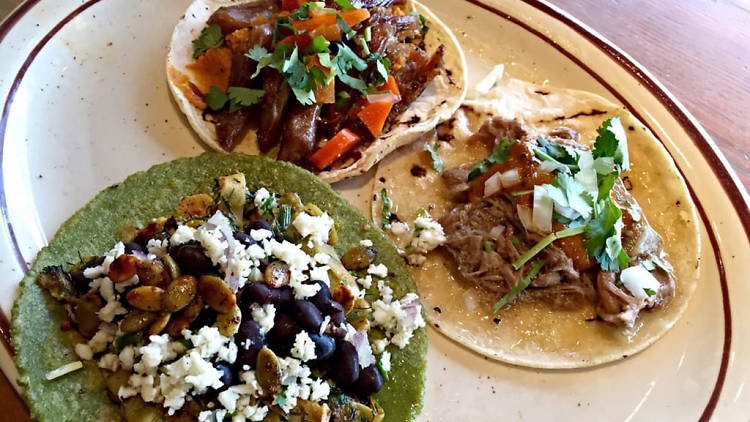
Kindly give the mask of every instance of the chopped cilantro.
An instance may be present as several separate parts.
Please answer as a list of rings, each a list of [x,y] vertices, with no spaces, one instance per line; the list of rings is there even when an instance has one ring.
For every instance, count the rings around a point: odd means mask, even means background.
[[[484,241],[483,243],[483,247],[484,251],[489,253],[494,251],[494,247],[491,241]]]
[[[187,350],[194,348],[194,345],[191,340],[190,340],[183,337],[177,340],[177,341],[181,343],[183,347]]]
[[[604,121],[601,126],[597,129],[598,135],[594,144],[593,155],[594,158],[605,157],[613,157],[616,164],[618,164],[623,171],[629,170],[629,159],[626,136],[619,117],[614,117]]]
[[[368,57],[367,61],[376,61],[376,68],[378,79],[375,85],[381,85],[388,80],[388,76],[390,71],[391,63],[390,59],[377,53],[373,53]]]
[[[377,368],[381,375],[383,379],[383,380],[387,382],[389,379],[388,371],[386,371],[382,364],[381,360],[378,360],[377,364]]]
[[[346,22],[341,16],[342,15],[337,14],[336,17],[336,22],[337,26],[341,29],[343,34],[345,34],[347,39],[351,40],[356,34],[356,33]]]
[[[511,241],[513,245],[517,248],[520,247],[521,243],[518,237],[514,235],[511,236]]]
[[[431,158],[432,162],[432,166],[435,171],[439,173],[443,172],[443,162],[439,155],[438,156],[438,151],[441,145],[438,141],[433,146],[428,143],[424,145],[427,152],[428,152]]]
[[[337,110],[341,110],[345,108],[349,103],[349,99],[351,98],[350,94],[345,91],[341,91],[336,94],[337,99],[336,102],[336,106]]]
[[[618,271],[622,268],[626,268],[629,262],[629,258],[622,248],[619,230],[616,225],[621,225],[622,212],[616,205],[611,198],[607,197],[599,202],[594,208],[593,218],[586,224],[584,245],[589,255],[597,259],[603,269],[607,271]]]
[[[307,2],[302,4],[299,8],[291,12],[291,17],[296,20],[310,20],[310,14],[311,10],[320,9],[325,7],[325,2]]]
[[[227,91],[227,95],[230,101],[230,111],[235,111],[243,107],[251,106],[260,102],[262,99],[265,93],[262,89],[253,89],[242,87],[229,87]]]
[[[605,198],[609,197],[610,192],[618,176],[617,172],[613,172],[611,173],[597,178],[598,188],[598,195],[597,202]]]
[[[522,291],[527,288],[530,283],[536,276],[545,264],[545,261],[540,260],[535,264],[529,272],[519,284],[514,287],[496,303],[493,307],[493,313],[496,313],[511,300]]]
[[[543,238],[536,244],[517,259],[512,265],[516,270],[520,269],[523,265],[539,253],[547,246],[556,240],[580,234],[585,232],[586,226],[577,226],[579,227],[570,228],[551,233]]]
[[[291,222],[292,209],[291,205],[283,204],[281,207],[281,212],[275,223],[277,230],[281,232],[285,232],[288,228]]]
[[[387,228],[390,222],[392,201],[387,194],[387,190],[384,188],[382,188],[380,194],[382,202],[382,221],[381,225],[384,231]]]
[[[330,42],[320,35],[314,37],[308,46],[305,50],[305,53],[312,54],[317,54],[327,52]]]
[[[355,8],[349,0],[334,0],[335,3],[340,6],[342,10],[346,11],[347,10],[355,9]]]
[[[193,58],[196,59],[200,56],[207,50],[211,48],[218,48],[223,44],[224,40],[221,28],[218,24],[213,24],[205,28],[204,28],[198,38],[194,39],[192,43],[194,49]]]
[[[135,345],[140,341],[142,337],[142,333],[138,332],[132,333],[127,333],[120,336],[115,339],[115,348],[118,353],[124,349],[125,347]]]
[[[644,292],[650,297],[654,296],[657,293],[653,290],[648,288],[643,288]]]
[[[488,158],[477,163],[468,175],[468,181],[471,181],[488,170],[490,164],[501,164],[507,159],[509,152],[511,146],[517,142],[515,141],[511,141],[507,138],[505,138],[497,144],[493,152]]]
[[[275,200],[274,194],[265,199],[264,202],[260,205],[260,209],[263,215],[267,217],[271,217],[273,213],[271,213]]]
[[[205,95],[205,100],[208,107],[212,110],[216,111],[221,109],[229,101],[229,97],[216,86],[211,84],[210,88],[209,93]]]
[[[421,33],[423,36],[427,32],[429,28],[426,23],[427,23],[427,18],[423,15],[417,12],[411,12],[410,15],[413,16],[417,16],[420,22],[421,28]]]
[[[359,91],[364,95],[367,95],[367,84],[361,79],[348,75],[347,72],[353,68],[359,71],[364,71],[367,67],[367,63],[352,50],[348,46],[340,42],[335,44],[337,48],[337,53],[332,62],[336,75],[341,82]]]

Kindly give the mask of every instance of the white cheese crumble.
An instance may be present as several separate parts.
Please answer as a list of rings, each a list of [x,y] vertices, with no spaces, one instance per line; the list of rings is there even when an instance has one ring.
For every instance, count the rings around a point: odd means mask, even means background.
[[[117,354],[111,353],[107,353],[100,358],[98,363],[98,367],[101,368],[106,369],[112,372],[117,371],[120,365],[119,359]]]
[[[370,264],[369,268],[367,269],[367,273],[370,274],[383,278],[386,278],[388,275],[388,268],[383,264],[373,265],[375,264]]]
[[[364,240],[360,240],[359,244],[362,246],[367,247],[373,247],[373,243],[371,240],[367,239],[362,239]]]
[[[421,304],[419,304],[417,296],[413,293],[409,293],[399,300],[387,303],[382,300],[377,300],[372,304],[373,310],[373,320],[375,324],[384,329],[389,337],[391,342],[402,349],[407,345],[415,330],[425,326],[425,323],[421,313]]]
[[[177,228],[173,234],[170,239],[170,244],[174,246],[186,243],[195,240],[195,234],[196,230],[188,225],[180,224]]]
[[[276,309],[274,305],[269,303],[262,306],[254,302],[251,306],[251,313],[253,320],[257,322],[260,326],[261,331],[264,335],[271,330],[274,325],[274,321],[276,313]]]
[[[409,227],[407,223],[401,222],[392,222],[390,225],[389,230],[395,235],[401,235],[409,232]]]
[[[294,297],[299,300],[308,298],[314,296],[321,288],[319,284],[305,284],[300,281],[296,280],[292,280],[288,285],[294,289]]]
[[[323,281],[326,285],[330,286],[330,281],[328,271],[330,267],[327,265],[322,265],[324,266],[315,267],[311,269],[309,274],[309,278],[314,281]]]
[[[380,365],[383,370],[387,372],[391,371],[391,356],[390,352],[384,351],[380,357]]]
[[[292,223],[293,227],[299,232],[302,237],[306,237],[310,236],[310,239],[319,243],[327,243],[329,238],[329,233],[334,224],[334,221],[326,212],[319,216],[313,216],[305,212],[300,212]]]
[[[85,360],[93,360],[93,352],[91,348],[88,344],[79,343],[74,346],[75,353],[82,359]]]
[[[254,203],[256,207],[260,207],[271,195],[269,191],[268,190],[264,188],[260,188],[255,192],[254,197]]]
[[[160,240],[156,239],[150,239],[146,246],[149,253],[154,255],[157,257],[161,257],[167,254],[169,243],[167,239]]]
[[[315,359],[317,357],[315,351],[315,345],[309,336],[307,332],[303,330],[296,335],[294,345],[291,350],[291,355],[299,359],[304,362]]]
[[[255,241],[260,242],[264,240],[264,239],[268,239],[273,238],[273,232],[269,230],[265,229],[254,229],[250,230],[250,235]]]

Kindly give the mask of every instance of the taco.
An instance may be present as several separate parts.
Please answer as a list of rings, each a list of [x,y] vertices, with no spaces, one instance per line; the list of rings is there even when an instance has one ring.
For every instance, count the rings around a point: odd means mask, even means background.
[[[380,164],[376,176],[373,215],[385,225],[411,265],[429,319],[440,332],[478,352],[508,363],[543,368],[570,368],[590,366],[625,358],[657,341],[679,319],[695,289],[699,275],[700,244],[695,207],[671,157],[657,139],[626,110],[595,94],[534,84],[503,77],[500,68],[482,82],[453,118],[438,127],[433,135],[392,155]]]
[[[453,114],[466,94],[466,65],[463,53],[451,31],[424,6],[413,0],[344,0],[313,2],[297,0],[260,0],[241,2],[225,0],[195,0],[175,27],[167,59],[168,83],[177,103],[200,138],[214,150],[268,155],[303,166],[330,183],[364,173],[391,151],[414,140]]]
[[[230,416],[233,421],[350,421],[413,420],[421,409],[427,343],[422,312],[414,284],[391,242],[338,194],[313,175],[290,164],[247,155],[209,153],[153,167],[101,192],[62,226],[48,246],[41,251],[24,280],[13,310],[12,335],[20,383],[34,420],[125,420],[132,421],[183,420],[220,421]]]

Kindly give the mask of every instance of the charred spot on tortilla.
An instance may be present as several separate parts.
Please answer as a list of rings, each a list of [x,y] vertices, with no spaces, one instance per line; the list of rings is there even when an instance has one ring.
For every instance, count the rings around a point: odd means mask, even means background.
[[[544,96],[549,95],[550,92],[549,91],[539,90],[535,90],[534,93]]]

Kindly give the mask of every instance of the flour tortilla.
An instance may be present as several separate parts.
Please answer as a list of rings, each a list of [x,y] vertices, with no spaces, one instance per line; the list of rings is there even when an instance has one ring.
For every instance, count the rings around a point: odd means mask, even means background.
[[[425,6],[418,2],[410,1],[412,8],[426,17],[429,30],[425,38],[426,50],[431,53],[441,44],[445,45],[443,69],[400,117],[390,130],[379,137],[363,152],[362,157],[348,167],[320,172],[318,176],[330,183],[365,173],[380,160],[392,151],[417,139],[453,114],[465,97],[467,88],[467,67],[464,55],[457,40],[448,27]],[[231,0],[194,0],[174,29],[166,62],[167,76],[170,89],[178,105],[197,134],[211,149],[225,153],[218,142],[214,125],[203,119],[201,110],[193,106],[179,87],[179,82],[183,77],[191,78],[191,72],[186,66],[194,61],[192,42],[201,32],[209,18],[219,7],[239,3]],[[252,128],[234,151],[252,155],[260,155],[255,132]],[[421,119],[415,124],[406,124],[416,116]]]
[[[448,254],[439,249],[429,254],[423,267],[409,267],[419,287],[429,321],[442,333],[476,352],[498,360],[518,365],[541,368],[577,368],[598,365],[623,359],[650,346],[668,331],[683,313],[696,287],[700,272],[700,242],[696,211],[686,186],[668,152],[654,136],[626,110],[597,95],[586,92],[532,84],[517,79],[503,78],[501,68],[484,88],[495,86],[484,95],[476,93],[464,103],[450,122],[455,139],[449,143],[443,142],[439,152],[446,170],[487,156],[491,153],[483,148],[467,147],[466,137],[478,129],[490,115],[522,119],[532,132],[566,126],[581,132],[581,142],[594,141],[597,127],[606,119],[619,115],[628,136],[631,165],[629,176],[635,196],[653,228],[663,236],[667,253],[677,276],[676,295],[665,307],[642,312],[632,331],[589,320],[597,315],[593,306],[574,311],[554,310],[542,303],[525,303],[505,308],[494,316],[490,307],[501,297],[464,282],[456,271]],[[437,219],[456,205],[451,200],[424,147],[425,143],[437,142],[433,135],[398,151],[380,163],[374,182],[374,193],[386,188],[394,205],[393,212],[411,224],[418,209],[423,207]],[[415,164],[427,169],[427,176],[413,177],[409,171]],[[379,197],[373,204],[373,216],[379,221],[382,207]]]
[[[339,255],[358,244],[361,239],[371,239],[378,252],[377,260],[385,264],[394,275],[392,285],[395,298],[416,290],[415,284],[390,241],[379,230],[366,230],[370,223],[342,197],[312,174],[291,164],[258,157],[235,154],[206,153],[197,157],[180,159],[156,166],[147,171],[134,174],[121,183],[104,190],[60,227],[54,238],[38,255],[30,270],[21,282],[20,293],[12,313],[12,340],[16,352],[15,360],[20,376],[19,381],[33,418],[40,421],[95,421],[121,420],[120,409],[107,398],[103,378],[94,360],[85,362],[83,369],[51,381],[45,380],[45,373],[79,359],[73,351],[73,346],[82,340],[75,330],[61,331],[60,325],[67,317],[62,305],[55,301],[37,285],[36,277],[44,266],[76,262],[80,257],[105,253],[120,238],[119,234],[142,226],[151,219],[172,214],[178,201],[188,195],[209,191],[216,177],[241,172],[245,174],[248,186],[254,190],[262,186],[276,192],[297,192],[304,202],[313,202],[335,219],[339,241],[335,247]],[[392,368],[390,378],[375,398],[384,409],[388,419],[412,421],[422,408],[427,337],[424,329],[418,329],[405,349],[389,348],[392,353]]]

